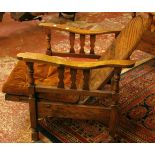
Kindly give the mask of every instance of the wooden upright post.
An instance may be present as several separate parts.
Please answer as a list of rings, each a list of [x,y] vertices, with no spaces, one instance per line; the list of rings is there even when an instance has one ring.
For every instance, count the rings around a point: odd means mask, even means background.
[[[115,104],[111,105],[110,121],[109,122],[109,131],[112,137],[114,137],[118,138],[117,134],[116,133],[117,128],[119,124],[119,85],[120,77],[121,69],[119,68],[115,68],[114,71],[113,80],[111,84],[112,85],[112,89],[115,93],[112,96],[114,103]]]
[[[34,71],[33,64],[34,66],[33,62],[26,62],[28,69],[29,85],[28,85],[29,101],[30,117],[31,124],[32,134],[32,141],[36,141],[39,140],[39,135],[37,127],[37,122],[38,118],[37,113],[37,105],[36,100],[35,91],[34,76],[33,78],[34,74]]]

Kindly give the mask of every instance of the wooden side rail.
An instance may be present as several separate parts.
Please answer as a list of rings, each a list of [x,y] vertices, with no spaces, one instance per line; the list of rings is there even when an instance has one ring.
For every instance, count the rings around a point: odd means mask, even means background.
[[[58,30],[65,31],[73,33],[81,34],[86,35],[93,35],[104,34],[108,34],[113,33],[118,34],[120,31],[120,29],[112,30],[105,29],[95,30],[90,30],[76,27],[65,24],[58,24],[50,22],[51,23],[41,23],[38,25],[46,28],[50,28]]]
[[[26,53],[21,53],[17,54],[17,58],[20,60],[23,60],[27,62],[36,62],[52,64],[58,66],[63,65],[67,67],[78,69],[92,69],[106,67],[117,67],[126,68],[133,67],[135,63],[135,61],[127,60],[108,60],[104,61],[86,62],[81,62],[73,60],[70,60],[66,58],[58,57],[54,56],[50,56],[43,54],[38,53],[34,53],[24,52]]]
[[[89,104],[89,107],[85,105],[73,105],[58,103],[54,103],[50,104],[46,102],[39,102],[38,107],[38,114],[40,118],[49,116],[51,117],[66,118],[79,119],[83,119],[88,120],[88,117],[91,120],[104,120],[105,125],[106,124],[108,124],[108,120],[110,119],[110,113],[111,109],[109,108],[102,107],[96,106],[90,106]]]
[[[36,85],[35,88],[36,92],[41,93],[52,93],[50,92],[56,93],[68,95],[68,94],[73,95],[82,95],[98,97],[103,97],[109,95],[113,95],[116,93],[113,91],[108,91],[104,90],[106,91],[100,90],[89,90],[77,89],[73,89],[65,88],[65,90],[64,92],[64,88],[60,88],[49,86]]]

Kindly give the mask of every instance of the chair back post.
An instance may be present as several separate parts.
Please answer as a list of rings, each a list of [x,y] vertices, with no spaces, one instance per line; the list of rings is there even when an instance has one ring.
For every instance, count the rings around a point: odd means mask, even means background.
[[[34,75],[34,63],[32,62],[26,62],[26,63],[28,70],[28,75],[29,83],[28,87],[29,101],[30,117],[31,125],[32,135],[32,139],[33,141],[37,141],[39,138],[37,126],[37,122],[38,118],[37,113],[37,106],[35,90]]]

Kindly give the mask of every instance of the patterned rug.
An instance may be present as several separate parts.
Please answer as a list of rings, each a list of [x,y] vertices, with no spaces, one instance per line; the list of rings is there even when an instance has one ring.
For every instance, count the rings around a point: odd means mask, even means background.
[[[155,58],[129,71],[121,76],[120,91],[121,118],[119,132],[121,136],[124,140],[124,142],[155,142]],[[54,142],[73,143],[78,142],[76,143],[92,142],[97,143],[102,142],[106,142],[108,136],[104,126],[102,122],[92,121],[86,121],[66,119],[56,119],[48,118],[45,120],[41,121],[41,125],[45,127],[49,132],[42,131]],[[49,133],[52,133],[52,136],[49,136]]]

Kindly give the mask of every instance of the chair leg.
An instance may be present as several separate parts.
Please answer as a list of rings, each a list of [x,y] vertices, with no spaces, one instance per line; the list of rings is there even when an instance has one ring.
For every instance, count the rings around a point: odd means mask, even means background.
[[[35,99],[33,98],[34,99],[30,99],[29,103],[30,113],[31,129],[31,133],[32,141],[34,142],[39,140],[39,132],[37,126],[37,115],[36,108],[37,110]]]
[[[112,95],[112,99],[114,102],[113,106],[112,104],[111,107],[110,120],[109,124],[109,128],[111,136],[114,137],[115,140],[118,140],[118,136],[119,137],[117,133],[117,129],[119,124],[119,107],[120,109],[119,104],[119,84],[120,78],[121,68],[115,68],[113,77],[111,85],[112,90],[116,93]]]
[[[32,128],[31,130],[32,130],[31,136],[32,140],[32,142],[35,142],[39,140],[39,133],[36,129]]]
[[[118,107],[117,105],[112,105],[111,108],[110,118],[109,127],[109,131],[110,135],[114,138],[113,139],[115,142],[118,141],[118,137],[119,137],[117,133],[118,124],[119,122]]]

